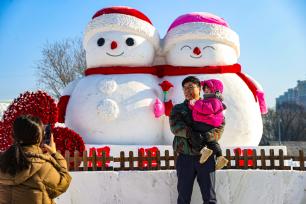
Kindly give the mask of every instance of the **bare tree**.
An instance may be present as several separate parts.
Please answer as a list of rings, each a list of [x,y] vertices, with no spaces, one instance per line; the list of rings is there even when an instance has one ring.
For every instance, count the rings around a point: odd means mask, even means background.
[[[277,136],[277,115],[274,109],[269,108],[267,114],[263,116],[263,132],[262,139],[260,143],[260,145],[268,145],[269,143],[269,141],[273,141],[276,140]]]
[[[303,106],[296,103],[283,103],[278,109],[279,116],[281,119],[281,130],[283,134],[285,140],[293,141],[306,140],[306,111],[304,107]]]
[[[269,109],[268,114],[263,117],[263,124],[264,126],[263,131],[263,135],[262,139],[261,144],[268,144],[268,141],[278,140],[279,134],[281,135],[281,141],[306,141],[306,112],[305,108],[301,105],[294,103],[283,103],[278,107],[276,111],[273,109]]]
[[[85,52],[82,46],[82,41],[79,37],[75,39],[66,39],[52,43],[47,42],[44,46],[42,50],[42,59],[38,62],[36,66],[38,77],[38,84],[54,97],[59,98],[62,90],[67,84],[76,78],[82,76],[83,72],[86,67]]]

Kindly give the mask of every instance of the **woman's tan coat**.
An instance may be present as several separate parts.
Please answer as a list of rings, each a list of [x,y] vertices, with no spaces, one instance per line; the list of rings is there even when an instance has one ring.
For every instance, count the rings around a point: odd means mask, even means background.
[[[54,157],[48,154],[43,154],[42,150],[36,145],[24,147],[23,148],[31,162],[30,168],[19,173],[15,177],[8,174],[5,174],[0,171],[0,204],[52,204],[54,203],[53,199],[66,191],[71,181],[71,177],[67,170],[67,164],[65,160],[60,153],[56,153]]]

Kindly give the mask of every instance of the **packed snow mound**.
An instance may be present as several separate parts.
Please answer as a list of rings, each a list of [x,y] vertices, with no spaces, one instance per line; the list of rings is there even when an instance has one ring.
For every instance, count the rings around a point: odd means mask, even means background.
[[[72,182],[67,192],[56,199],[56,203],[61,204],[106,203],[119,204],[126,203],[153,204],[151,203],[172,204],[176,204],[177,192],[176,187],[177,183],[176,170],[165,170],[163,171],[150,171],[88,172],[72,172]],[[219,204],[277,204],[281,203],[286,204],[290,204],[294,203],[299,204],[306,203],[306,173],[305,171],[275,170],[219,170],[216,174],[216,193]],[[194,187],[191,204],[202,203],[200,190],[196,181]]]
[[[10,104],[10,101],[0,101],[0,119],[1,121],[4,112]]]

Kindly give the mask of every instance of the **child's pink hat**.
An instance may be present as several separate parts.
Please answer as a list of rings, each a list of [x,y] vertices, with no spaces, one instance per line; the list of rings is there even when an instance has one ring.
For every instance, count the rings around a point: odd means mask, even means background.
[[[214,79],[211,79],[207,80],[201,81],[201,86],[204,86],[202,87],[206,86],[210,89],[212,93],[214,93],[218,91],[221,93],[223,93],[223,84],[220,80]]]

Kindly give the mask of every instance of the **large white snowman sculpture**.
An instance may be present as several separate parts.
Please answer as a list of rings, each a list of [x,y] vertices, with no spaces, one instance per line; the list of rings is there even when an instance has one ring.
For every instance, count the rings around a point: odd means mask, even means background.
[[[85,71],[85,77],[74,81],[67,86],[63,93],[59,103],[60,109],[60,122],[65,121],[65,125],[79,133],[87,144],[163,144],[161,119],[155,118],[153,112],[155,100],[160,97],[158,93],[160,89],[158,85],[159,81],[152,66],[156,52],[159,48],[160,37],[157,31],[153,26],[149,19],[142,13],[137,10],[127,7],[112,7],[102,9],[95,14],[86,29],[83,43],[86,53],[87,68]]]
[[[240,65],[237,62],[240,52],[239,43],[239,37],[234,31],[230,29],[226,21],[220,17],[207,13],[191,13],[178,17],[171,25],[164,39],[164,50],[166,62],[169,66],[164,66],[164,78],[171,82],[174,86],[169,96],[174,104],[183,102],[184,98],[181,84],[183,79],[189,75],[195,75],[201,80],[214,78],[222,81],[224,85],[224,103],[228,106],[225,113],[226,121],[225,131],[220,141],[220,145],[233,146],[257,146],[261,140],[263,130],[261,113],[266,113],[266,107],[261,86],[254,80],[242,73]],[[173,139],[173,135],[169,130],[169,123],[166,119],[164,122],[164,132],[169,142]]]

